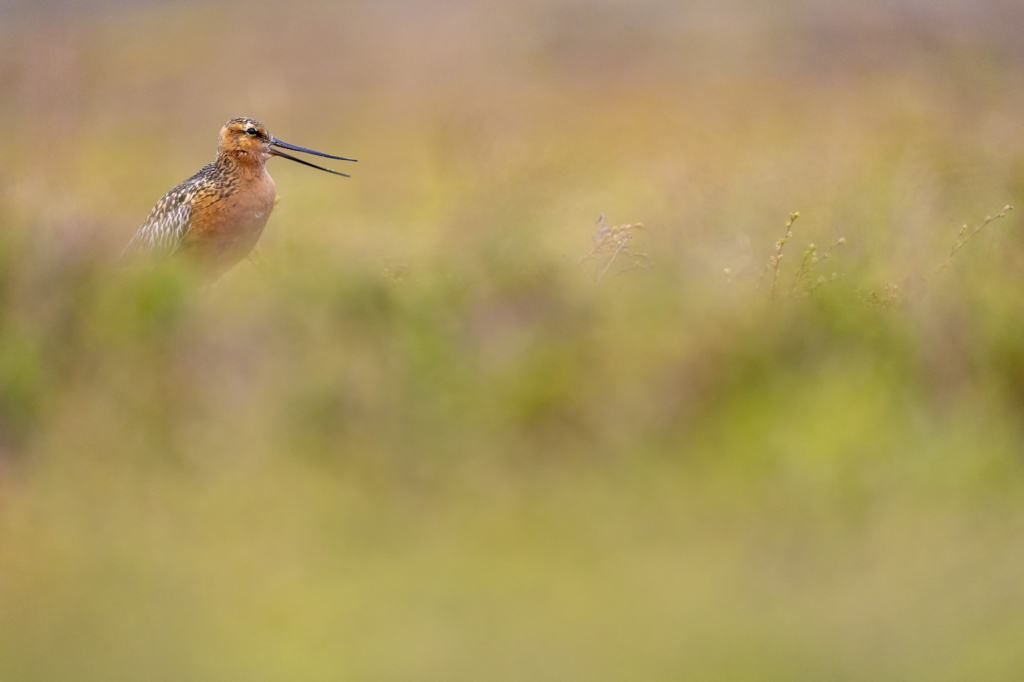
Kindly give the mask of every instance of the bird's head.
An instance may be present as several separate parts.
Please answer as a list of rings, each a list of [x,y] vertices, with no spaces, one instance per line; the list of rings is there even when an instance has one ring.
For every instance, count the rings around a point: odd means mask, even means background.
[[[281,149],[288,149],[328,158],[349,161],[357,161],[350,158],[332,155],[286,143],[272,136],[262,124],[254,119],[243,117],[229,120],[221,130],[218,147],[218,158],[226,155],[243,162],[262,164],[270,157],[277,156],[328,172],[349,177],[348,174],[342,173],[307,162],[282,152]]]

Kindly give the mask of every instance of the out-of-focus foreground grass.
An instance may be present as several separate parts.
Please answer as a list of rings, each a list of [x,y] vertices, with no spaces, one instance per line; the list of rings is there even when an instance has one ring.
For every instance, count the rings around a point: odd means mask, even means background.
[[[1024,668],[1024,238],[1015,212],[987,226],[945,264],[960,227],[1024,200],[1024,56],[1012,28],[1024,15],[1011,3],[879,3],[851,11],[822,0],[785,5],[549,2],[292,4],[52,5],[0,8],[0,680],[1011,680]],[[259,117],[282,140],[361,158],[349,181],[276,160],[269,164],[282,198],[262,242],[262,265],[244,264],[204,294],[174,270],[125,271],[112,262],[160,194],[212,159],[218,126],[237,115]],[[644,222],[597,285],[605,259],[580,264],[603,212],[607,226]],[[791,211],[802,211],[784,248],[774,298],[765,268]],[[794,287],[803,251],[846,239]]]

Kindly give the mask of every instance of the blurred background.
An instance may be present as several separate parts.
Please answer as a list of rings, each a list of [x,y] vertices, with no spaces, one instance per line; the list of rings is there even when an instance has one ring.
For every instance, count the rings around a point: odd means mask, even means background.
[[[0,679],[13,681],[284,680],[1013,680],[1024,666],[1024,241],[1018,211],[984,223],[1024,196],[1024,5],[1012,0],[546,1],[149,2],[0,0]],[[269,163],[281,200],[263,236],[259,263],[243,263],[206,293],[170,266],[137,273],[116,267],[118,253],[162,194],[213,159],[219,127],[232,116],[254,116],[282,140],[360,159],[350,181],[279,160]]]

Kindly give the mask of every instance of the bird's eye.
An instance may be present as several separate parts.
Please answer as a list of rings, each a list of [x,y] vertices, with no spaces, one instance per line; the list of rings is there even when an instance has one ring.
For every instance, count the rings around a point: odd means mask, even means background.
[[[251,127],[246,131],[249,135],[254,136],[258,134],[258,133],[257,129]]]

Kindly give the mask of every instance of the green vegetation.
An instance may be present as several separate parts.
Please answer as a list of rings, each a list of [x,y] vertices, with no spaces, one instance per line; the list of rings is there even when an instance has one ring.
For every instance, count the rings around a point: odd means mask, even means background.
[[[951,25],[942,16],[844,13],[828,2],[683,12],[667,4],[581,6],[564,3],[306,4],[283,10],[194,3],[56,13],[13,8],[0,24],[0,522],[0,681],[657,680],[1013,680],[1024,665],[1024,241],[1017,205],[1024,206],[1024,63],[1006,17],[980,2]],[[282,139],[359,158],[350,181],[272,160],[280,197],[256,262],[243,264],[206,292],[173,267],[119,269],[115,256],[161,194],[211,159],[220,124],[251,114]]]

